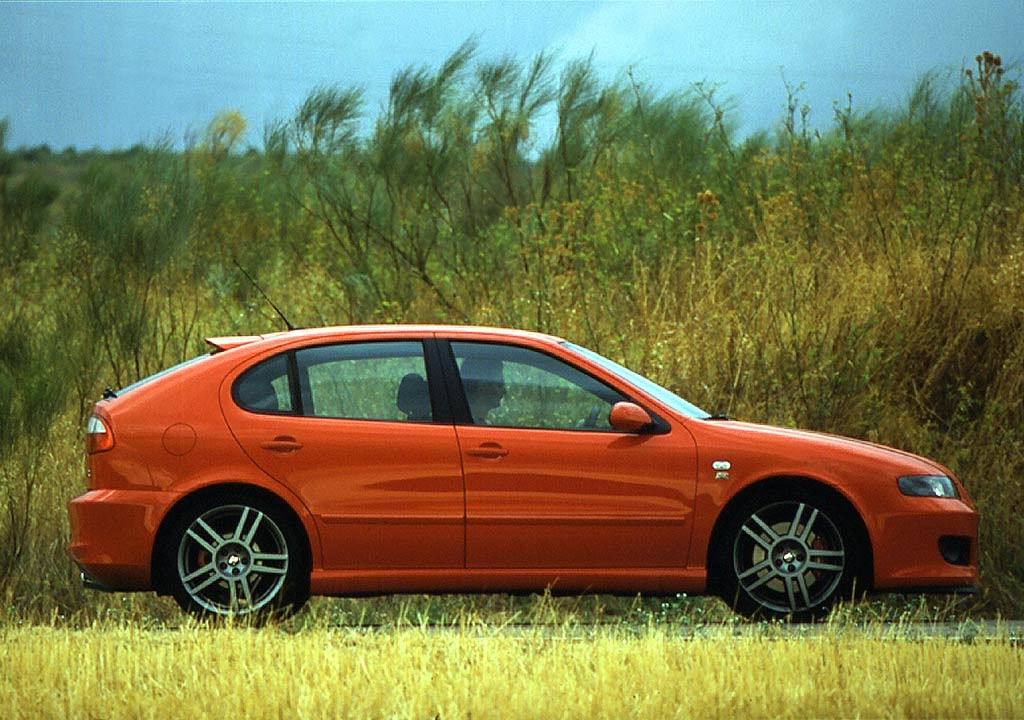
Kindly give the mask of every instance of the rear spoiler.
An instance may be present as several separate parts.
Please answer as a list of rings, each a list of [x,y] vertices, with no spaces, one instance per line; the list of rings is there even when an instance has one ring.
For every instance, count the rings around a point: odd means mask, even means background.
[[[215,337],[206,338],[205,341],[214,348],[213,353],[217,353],[246,345],[263,339],[258,335],[251,335],[247,336],[237,336]]]

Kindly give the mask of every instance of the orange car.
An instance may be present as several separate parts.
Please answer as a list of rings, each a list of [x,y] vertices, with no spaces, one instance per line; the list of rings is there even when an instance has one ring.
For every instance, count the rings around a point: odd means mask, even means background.
[[[819,617],[839,598],[861,591],[972,591],[977,580],[977,512],[953,473],[935,462],[892,449],[846,438],[738,422],[706,413],[655,383],[573,343],[539,333],[478,327],[378,326],[310,329],[256,336],[211,338],[212,352],[127,387],[97,403],[87,428],[89,491],[69,503],[72,554],[90,588],[172,594],[183,608],[201,614],[263,614],[302,605],[310,594],[355,595],[414,592],[688,593],[715,592],[745,615]]]

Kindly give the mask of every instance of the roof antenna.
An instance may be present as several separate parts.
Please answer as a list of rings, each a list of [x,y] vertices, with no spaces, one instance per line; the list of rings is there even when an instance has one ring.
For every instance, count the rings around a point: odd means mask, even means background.
[[[234,264],[250,282],[260,294],[272,307],[284,322],[290,332],[296,329],[280,309],[262,289],[245,269],[241,265],[235,258],[231,258]]]

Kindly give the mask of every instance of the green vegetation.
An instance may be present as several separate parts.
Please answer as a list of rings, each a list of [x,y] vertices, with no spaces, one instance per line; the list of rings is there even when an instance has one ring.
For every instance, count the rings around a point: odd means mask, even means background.
[[[64,503],[84,488],[81,424],[105,385],[117,387],[203,351],[204,336],[281,330],[281,321],[236,268],[237,260],[298,325],[432,321],[507,325],[552,332],[593,348],[661,382],[704,408],[746,419],[815,428],[890,444],[943,461],[961,477],[982,512],[983,591],[974,610],[1020,617],[1024,610],[1024,322],[1024,105],[1019,85],[989,52],[957,77],[925,76],[897,109],[863,112],[838,104],[831,128],[810,129],[796,87],[775,130],[738,140],[711,87],[660,96],[629,76],[619,83],[602,83],[586,60],[556,67],[551,58],[480,60],[469,43],[437,69],[409,69],[395,76],[388,106],[368,123],[358,90],[314,89],[293,116],[267,127],[260,147],[243,147],[245,120],[225,111],[188,147],[142,146],[111,155],[5,149],[0,129],[0,457],[0,597],[14,615],[105,611],[120,600],[82,592],[63,548],[67,535]],[[163,613],[165,605],[150,599],[134,604],[139,613]]]

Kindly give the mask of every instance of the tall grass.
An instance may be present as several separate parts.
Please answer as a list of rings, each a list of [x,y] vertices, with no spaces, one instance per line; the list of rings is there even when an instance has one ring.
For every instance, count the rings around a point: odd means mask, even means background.
[[[110,601],[82,593],[61,548],[67,535],[64,503],[83,488],[80,426],[105,385],[120,386],[201,351],[203,336],[280,330],[280,320],[237,270],[236,261],[253,274],[296,325],[416,321],[488,323],[551,331],[592,347],[654,378],[705,408],[745,419],[826,430],[894,445],[940,460],[959,474],[981,511],[982,611],[1021,615],[1024,607],[1024,418],[1024,107],[1019,86],[997,56],[984,52],[968,72],[924,77],[896,109],[862,111],[841,103],[829,130],[807,128],[796,88],[789,88],[789,110],[771,130],[739,141],[708,87],[659,97],[635,77],[603,84],[586,61],[558,67],[550,59],[479,61],[468,43],[438,69],[411,69],[395,76],[390,101],[366,136],[358,133],[363,106],[357,89],[317,88],[295,113],[266,128],[262,147],[240,148],[245,119],[226,111],[184,152],[145,146],[63,170],[60,198],[37,195],[30,225],[21,221],[13,190],[37,169],[81,162],[77,157],[39,160],[0,147],[4,272],[0,280],[0,400],[0,579],[4,602],[32,612],[107,607]],[[546,114],[557,121],[553,134],[541,130]]]
[[[564,629],[516,631],[464,622],[439,630],[404,625],[384,632],[314,628],[294,634],[272,629],[185,627],[175,630],[144,630],[135,625],[101,625],[79,631],[43,626],[24,628],[0,627],[1,655],[0,713],[6,718],[97,717],[293,717],[500,718],[739,717],[772,718],[841,717],[941,717],[1006,718],[1020,715],[1019,699],[1024,693],[1024,657],[1006,636],[972,643],[949,640],[898,640],[879,633],[845,634],[837,627],[807,639],[779,634],[714,635],[696,640],[652,627],[637,633],[601,628],[582,636]]]

